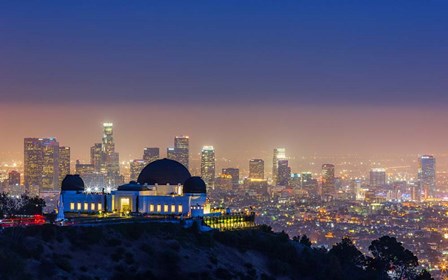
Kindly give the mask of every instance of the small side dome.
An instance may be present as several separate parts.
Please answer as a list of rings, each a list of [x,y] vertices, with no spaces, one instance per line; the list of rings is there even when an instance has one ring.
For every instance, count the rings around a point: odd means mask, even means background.
[[[197,176],[193,176],[186,181],[183,186],[183,193],[206,193],[206,185],[202,178]]]
[[[81,175],[76,174],[74,175],[66,175],[66,176],[63,180],[61,186],[61,191],[84,191],[85,187],[84,182],[80,176]]]

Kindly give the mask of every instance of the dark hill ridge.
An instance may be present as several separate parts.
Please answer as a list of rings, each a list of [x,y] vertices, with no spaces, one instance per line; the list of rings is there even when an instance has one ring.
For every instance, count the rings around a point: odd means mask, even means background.
[[[247,230],[228,232],[199,232],[193,228],[185,229],[178,224],[162,223],[151,223],[139,224],[108,225],[93,227],[58,227],[50,225],[25,228],[10,228],[0,234],[0,279],[151,279],[375,279],[373,272],[364,270],[345,258],[343,250],[333,255],[322,249],[313,249],[297,241],[291,241],[285,233],[271,233],[269,227],[263,226],[256,230]]]

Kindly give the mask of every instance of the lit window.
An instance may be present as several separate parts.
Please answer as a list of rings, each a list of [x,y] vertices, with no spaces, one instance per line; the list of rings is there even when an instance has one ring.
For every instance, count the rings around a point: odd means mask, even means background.
[[[91,203],[91,209],[89,210],[94,211],[95,209],[95,203]]]
[[[161,204],[157,205],[157,212],[161,212],[161,205],[159,205]]]
[[[178,212],[181,213],[183,212],[183,206],[182,205],[178,205]]]
[[[154,212],[154,208],[155,208],[153,204],[151,204],[149,210],[150,212]]]
[[[97,206],[98,211],[101,211],[102,209],[102,204],[100,203],[98,203]]]
[[[175,213],[176,212],[175,209],[176,208],[175,205],[171,205],[171,213]]]
[[[71,204],[70,202],[70,210],[74,210],[75,206],[76,205],[72,202]]]
[[[78,211],[83,209],[81,209],[81,204],[79,201],[77,204],[77,209]]]
[[[87,211],[88,209],[88,203],[84,203],[84,210]]]
[[[165,213],[168,212],[169,206],[168,205],[164,205],[164,211]]]

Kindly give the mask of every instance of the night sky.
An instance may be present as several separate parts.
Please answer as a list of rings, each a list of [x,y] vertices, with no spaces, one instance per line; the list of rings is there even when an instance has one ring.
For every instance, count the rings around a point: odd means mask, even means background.
[[[90,145],[101,138],[101,122],[112,121],[116,124],[117,148],[125,159],[138,158],[144,146],[169,146],[177,133],[192,136],[192,149],[198,151],[202,145],[210,144],[216,146],[219,156],[237,160],[265,155],[270,157],[274,146],[285,146],[296,156],[319,153],[443,153],[447,152],[448,98],[448,1],[441,0],[333,1],[110,1],[0,1],[0,152],[22,153],[23,137],[55,136],[64,144],[72,147],[74,158],[88,159]]]

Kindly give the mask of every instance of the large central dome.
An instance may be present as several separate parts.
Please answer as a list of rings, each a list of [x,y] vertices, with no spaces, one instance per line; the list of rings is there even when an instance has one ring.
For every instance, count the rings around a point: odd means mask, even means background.
[[[176,161],[164,158],[166,159],[157,160],[149,164],[143,169],[138,178],[138,183],[143,184],[153,185],[157,184],[162,185],[170,184],[171,185],[184,184],[186,180],[190,178],[191,176],[190,172],[180,163]]]

